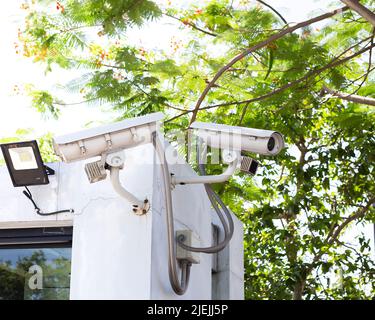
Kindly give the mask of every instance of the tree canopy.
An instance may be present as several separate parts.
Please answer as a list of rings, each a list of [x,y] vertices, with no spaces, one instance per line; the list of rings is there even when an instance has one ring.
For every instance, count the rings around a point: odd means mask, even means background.
[[[204,121],[276,130],[284,134],[288,148],[274,158],[251,155],[262,163],[260,183],[245,175],[214,188],[245,225],[245,281],[246,297],[250,299],[367,299],[375,297],[375,267],[368,239],[363,234],[349,241],[341,237],[348,228],[375,222],[374,160],[375,156],[374,111],[375,87],[373,69],[374,26],[370,20],[375,8],[373,0],[360,1],[359,6],[371,12],[363,15],[351,7],[340,3],[332,4],[332,10],[297,24],[290,22],[265,1],[246,1],[214,0],[181,8],[176,0],[164,5],[147,0],[64,0],[58,1],[35,1],[22,7],[28,14],[19,33],[20,53],[45,67],[47,72],[60,68],[71,70],[82,69],[82,77],[71,81],[67,87],[81,93],[82,102],[91,103],[93,108],[100,103],[109,103],[125,118],[162,110],[167,116],[166,130],[185,130],[195,118]],[[140,45],[128,45],[127,34],[149,22],[166,20],[177,22],[184,41],[172,41],[170,50],[147,50]],[[38,89],[30,90],[34,108],[56,118],[66,103],[49,92]],[[337,272],[339,279],[334,286],[327,283],[332,272]],[[208,168],[212,173],[221,168],[216,165]]]

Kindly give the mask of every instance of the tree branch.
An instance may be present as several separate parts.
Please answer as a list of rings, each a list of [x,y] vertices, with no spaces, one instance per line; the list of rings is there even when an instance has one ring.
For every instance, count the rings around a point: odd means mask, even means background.
[[[205,110],[220,107],[236,105],[246,104],[263,100],[274,95],[283,91],[295,85],[304,81],[313,75],[317,75],[323,72],[328,69],[335,67],[344,63],[350,60],[355,57],[360,55],[369,50],[375,47],[375,44],[371,44],[370,46],[363,48],[355,53],[340,60],[337,60],[337,56],[329,63],[321,68],[312,70],[303,77],[288,83],[266,94],[251,99],[239,101],[232,101],[220,104],[211,105],[204,107],[200,108],[200,110]],[[195,109],[187,110],[165,122],[169,122],[174,120],[184,115],[191,113],[195,111]],[[343,55],[342,52],[338,57]],[[350,49],[346,49],[345,52],[349,50]],[[248,109],[244,109],[245,112]]]
[[[350,8],[355,11],[360,15],[366,20],[369,22],[375,27],[375,14],[367,8],[361,4],[360,4],[358,0],[341,0],[341,2],[342,2],[348,6]]]
[[[325,92],[330,94],[343,100],[349,101],[357,103],[364,104],[368,105],[375,106],[375,99],[373,98],[365,97],[357,95],[350,94],[346,94],[338,91],[333,90],[325,86],[323,86],[322,90]]]
[[[258,97],[246,100],[233,102],[229,102],[221,104],[212,105],[205,107],[201,108],[201,110],[214,108],[224,106],[237,105],[246,103],[250,103],[260,101],[273,95],[283,91],[295,85],[304,81],[310,77],[321,73],[328,69],[332,68],[344,63],[361,54],[369,50],[375,46],[374,43],[368,47],[366,47],[349,56],[345,58],[337,61],[337,57],[330,63],[326,65],[321,68],[312,70],[303,77],[288,83],[268,93]]]
[[[334,224],[331,229],[325,240],[328,246],[331,246],[334,242],[338,242],[338,238],[343,229],[347,226],[353,221],[358,219],[364,216],[369,209],[375,202],[375,197],[372,197],[365,206],[359,209],[348,218],[340,225]],[[302,299],[304,287],[305,287],[307,277],[314,267],[316,262],[320,260],[322,256],[325,252],[320,250],[314,257],[312,262],[306,270],[303,278],[296,282],[294,289],[293,295],[293,299]]]
[[[372,197],[365,206],[364,206],[360,208],[354,213],[349,216],[342,224],[338,225],[334,225],[332,226],[330,231],[325,240],[328,246],[332,245],[333,243],[337,241],[341,233],[345,227],[346,227],[352,222],[365,216],[366,213],[375,202],[375,197]],[[309,274],[313,268],[315,263],[320,260],[320,259],[324,253],[324,252],[320,251],[314,258],[308,269],[307,270]]]
[[[366,72],[363,78],[363,79],[360,84],[351,94],[352,95],[357,93],[361,88],[366,81],[371,71],[372,63],[372,48],[369,53],[368,67]],[[371,45],[374,41],[375,31],[375,26],[373,29],[373,33],[371,39]]]
[[[217,37],[217,34],[211,32],[203,29],[199,27],[195,24],[174,16],[167,13],[163,13],[164,15],[181,22],[184,24],[189,26],[196,30],[197,30],[205,34],[215,37]]]
[[[345,55],[346,53],[350,52],[357,46],[369,40],[369,41],[370,42],[365,45],[366,46],[369,44],[373,45],[372,37],[373,39],[373,35],[368,37],[367,37],[356,43],[342,52],[331,61],[331,62],[336,60],[340,57]],[[357,81],[363,78],[367,74],[365,74],[353,80],[349,80],[350,84],[346,84],[343,88],[347,88],[351,85],[355,83]],[[327,77],[327,75],[321,75],[317,80],[313,82],[312,86],[314,86],[318,83],[325,77]],[[332,74],[332,70],[330,70],[328,74]],[[372,51],[373,46],[371,49],[370,47],[370,55]],[[320,93],[317,94],[320,94],[323,92],[320,89]],[[371,68],[370,73],[372,70]],[[355,92],[351,93],[354,94]],[[325,100],[328,101],[328,100],[329,99]]]
[[[195,121],[197,114],[202,103],[204,99],[210,90],[219,78],[230,68],[236,63],[254,51],[260,49],[290,33],[294,32],[296,30],[319,21],[329,18],[348,9],[348,7],[342,7],[344,8],[337,9],[333,11],[316,17],[297,24],[295,26],[289,27],[271,36],[265,40],[249,48],[241,53],[231,60],[228,64],[224,66],[219,70],[211,81],[206,87],[199,98],[194,109],[190,124]]]
[[[358,252],[358,250],[350,245],[347,244],[336,239],[336,241],[338,244],[343,246],[353,251],[359,256],[361,256],[361,254],[362,253]]]
[[[279,16],[282,21],[286,24],[288,24],[284,17],[274,8],[270,5],[261,0],[255,0],[267,7],[271,10],[277,15]]]
[[[65,29],[60,29],[58,33],[53,34],[52,36],[59,34],[66,33],[77,30],[81,29],[90,28],[100,27],[103,25],[98,24],[96,25],[85,25],[77,26]]]
[[[247,103],[244,107],[241,117],[239,121],[239,124],[237,125],[241,126],[242,122],[243,122],[244,116],[246,113],[248,107],[250,103]]]
[[[365,206],[360,208],[356,212],[351,215],[340,225],[335,230],[330,237],[330,239],[327,238],[329,246],[330,245],[334,243],[338,238],[343,229],[353,221],[358,219],[364,217],[366,213],[375,202],[375,197],[372,197]]]
[[[318,75],[326,70],[337,66],[344,63],[353,58],[375,47],[375,44],[372,44],[345,58],[337,61],[332,62],[319,69],[312,70],[303,77],[288,83],[268,93],[258,97],[246,100],[238,101],[232,101],[224,103],[212,105],[200,108],[200,110],[206,110],[220,107],[236,105],[246,104],[263,100],[283,91],[299,83],[304,81],[310,77],[314,75]],[[187,110],[178,115],[177,115],[165,121],[170,122],[182,116],[186,115],[195,111],[195,109]],[[242,111],[246,112],[247,108]]]
[[[79,101],[80,102],[67,103],[60,101],[54,101],[53,104],[61,106],[69,106],[78,105],[90,102],[99,99],[97,98],[90,98],[90,99]]]

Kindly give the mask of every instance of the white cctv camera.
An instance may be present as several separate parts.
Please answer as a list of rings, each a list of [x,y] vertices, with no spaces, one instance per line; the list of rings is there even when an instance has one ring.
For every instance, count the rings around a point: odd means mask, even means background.
[[[165,118],[161,112],[135,118],[129,119],[111,124],[84,130],[74,133],[54,138],[53,143],[56,154],[65,162],[70,162],[87,159],[92,157],[99,156],[120,150],[134,147],[141,144],[152,143],[152,134],[158,130],[158,122]]]
[[[88,178],[91,183],[105,179],[107,175],[106,170],[110,170],[111,182],[116,192],[133,204],[133,211],[138,214],[143,214],[147,212],[150,206],[148,200],[140,200],[122,187],[119,180],[119,170],[123,168],[125,157],[123,150],[147,143],[152,143],[154,133],[158,131],[160,121],[164,118],[163,114],[159,112],[106,125],[54,138],[53,143],[55,153],[65,162],[72,162],[100,156],[101,160],[85,164],[85,170]]]
[[[267,130],[263,130],[243,127],[220,124],[197,122],[191,124],[190,128],[195,130],[195,134],[203,140],[208,145],[216,148],[252,152],[263,155],[277,155],[284,147],[284,141],[283,137],[279,132]]]
[[[217,183],[227,181],[234,173],[238,165],[242,171],[254,176],[260,164],[257,161],[247,156],[241,156],[241,151],[246,151],[256,153],[263,155],[277,155],[284,147],[284,140],[282,135],[278,132],[274,131],[257,129],[220,124],[197,122],[191,124],[190,129],[194,129],[194,133],[205,142],[208,146],[222,149],[223,161],[229,164],[227,168],[221,175],[205,176],[172,176],[172,185],[196,184],[201,183]]]

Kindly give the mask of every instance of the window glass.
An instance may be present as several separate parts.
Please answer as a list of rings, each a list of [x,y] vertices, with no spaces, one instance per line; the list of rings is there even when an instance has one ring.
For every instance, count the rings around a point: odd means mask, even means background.
[[[71,257],[71,247],[58,247],[38,245],[38,247],[30,248],[31,247],[19,248],[2,248],[0,245],[0,300],[4,299],[21,300],[52,300],[69,299],[70,283]]]

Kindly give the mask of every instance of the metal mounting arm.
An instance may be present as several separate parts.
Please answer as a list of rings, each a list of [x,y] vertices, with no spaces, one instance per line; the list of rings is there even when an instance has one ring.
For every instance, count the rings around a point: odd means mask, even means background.
[[[231,159],[227,162],[229,163],[227,169],[223,173],[219,175],[203,176],[172,176],[171,181],[172,185],[182,184],[180,185],[189,184],[204,184],[219,183],[227,181],[234,173],[241,158],[240,152],[234,152],[234,151],[230,153]]]
[[[122,186],[120,182],[119,175],[120,170],[123,168],[125,160],[125,156],[123,151],[119,151],[117,152],[113,152],[109,154],[105,155],[105,161],[109,167],[110,173],[110,177],[112,185],[115,191],[122,197],[129,201],[133,206],[133,212],[138,215],[146,214],[150,208],[150,203],[146,198],[144,201],[140,200]]]
[[[110,167],[110,176],[112,185],[115,191],[122,197],[129,201],[129,202],[133,204],[133,210],[136,214],[141,215],[147,213],[150,207],[149,201],[146,198],[143,202],[137,198],[131,193],[126,190],[121,184],[119,178],[119,174],[120,168],[118,167]]]

